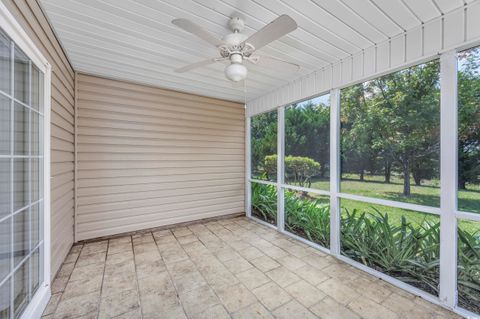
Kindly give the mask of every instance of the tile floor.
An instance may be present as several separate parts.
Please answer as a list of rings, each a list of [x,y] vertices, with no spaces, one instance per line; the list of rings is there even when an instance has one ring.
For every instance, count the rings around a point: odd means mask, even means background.
[[[173,319],[180,318],[208,319],[221,318],[247,319],[254,318],[320,318],[324,319],[375,318],[382,319],[405,318],[458,318],[454,314],[403,291],[284,235],[253,221],[241,217],[197,224],[165,230],[73,246],[52,286],[52,297],[44,314],[44,318],[126,318],[130,319],[143,318]]]

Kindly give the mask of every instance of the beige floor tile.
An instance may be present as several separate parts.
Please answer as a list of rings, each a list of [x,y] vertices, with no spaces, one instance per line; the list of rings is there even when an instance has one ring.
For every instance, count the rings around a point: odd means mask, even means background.
[[[98,319],[106,319],[113,318],[120,315],[130,312],[139,308],[138,293],[136,289],[134,290],[120,290],[116,292],[106,295],[102,294]]]
[[[292,299],[290,295],[283,289],[274,282],[271,282],[257,288],[253,289],[253,292],[258,299],[259,299],[262,304],[270,310],[272,310],[286,303]]]
[[[398,315],[384,306],[377,303],[367,298],[361,298],[361,297],[353,300],[348,306],[352,310],[357,313],[363,318],[368,319],[396,319],[400,318]]]
[[[255,297],[243,284],[238,284],[228,287],[223,287],[219,289],[215,289],[218,296],[227,310],[230,312],[234,312],[251,304],[257,301]]]
[[[109,265],[113,265],[127,261],[133,261],[134,259],[133,251],[129,250],[131,251],[126,251],[120,252],[115,254],[107,255],[106,264]]]
[[[43,316],[49,315],[54,313],[57,307],[59,302],[62,295],[61,293],[56,293],[58,294],[53,294],[50,299],[43,313]]]
[[[147,295],[154,294],[159,296],[168,295],[175,293],[175,290],[173,284],[169,275],[166,271],[157,275],[142,278],[138,278],[138,283],[139,287],[140,295]]]
[[[266,249],[262,250],[263,253],[273,258],[279,258],[284,257],[289,255],[289,253],[279,247],[273,246]]]
[[[274,281],[279,285],[282,287],[285,287],[290,285],[300,280],[300,278],[296,274],[289,270],[283,267],[279,267],[265,273],[268,277]]]
[[[290,295],[306,307],[309,307],[315,304],[325,297],[326,295],[314,286],[303,280],[302,280],[284,288]]]
[[[125,242],[127,243],[110,243],[108,249],[107,253],[108,255],[115,254],[123,252],[127,252],[132,251],[132,244],[129,242]]]
[[[293,271],[301,267],[306,266],[306,263],[304,262],[300,259],[296,257],[289,255],[282,257],[276,259],[276,261],[280,263],[281,265],[290,270]]]
[[[143,317],[143,319],[161,319],[186,318],[184,311],[180,304],[179,300],[175,294],[171,294],[165,295],[160,296],[156,294],[140,294],[140,301]]]
[[[238,252],[241,256],[247,260],[251,260],[265,255],[257,248],[252,246]]]
[[[196,271],[187,274],[183,276],[175,278],[173,278],[173,282],[179,294],[187,292],[200,287],[203,286],[208,285],[206,281],[200,273],[200,272]]]
[[[134,310],[133,310],[115,317],[114,319],[142,319],[142,315],[141,310],[142,309],[138,308]]]
[[[135,265],[133,260],[125,260],[125,261],[114,264],[106,264],[105,269],[105,275],[110,275],[108,276],[116,275],[131,274],[135,274]]]
[[[280,267],[280,264],[270,257],[266,256],[264,256],[257,258],[253,259],[250,261],[254,266],[260,270],[260,271],[265,272],[269,271],[278,267]]]
[[[88,294],[96,291],[100,291],[102,284],[103,277],[102,274],[92,274],[92,276],[86,279],[77,281],[69,281],[62,296],[62,300],[64,300],[79,296]]]
[[[109,240],[109,249],[111,245],[123,244],[130,243],[131,245],[132,241],[131,236],[123,236],[119,237],[113,238]]]
[[[69,278],[67,277],[59,277],[61,278],[57,278],[52,282],[51,289],[51,293],[54,294],[60,293],[64,291],[69,280]]]
[[[81,267],[77,266],[74,269],[70,277],[70,281],[80,280],[84,280],[92,276],[92,274],[101,274],[104,272],[105,264],[101,263],[97,263],[93,264],[90,264],[86,266]]]
[[[252,264],[248,262],[245,258],[244,258],[240,256],[239,257],[225,261],[223,263],[228,270],[234,274],[236,274],[252,268],[253,268]]]
[[[69,277],[73,271],[75,264],[73,263],[63,263],[61,267],[56,276],[56,278],[67,277]]]
[[[174,263],[168,264],[167,268],[173,278],[181,277],[190,273],[197,271],[197,269],[194,263],[189,259],[187,259]]]
[[[104,278],[102,288],[102,294],[110,294],[114,293],[118,291],[126,291],[133,290],[137,289],[137,283],[135,275],[136,274],[124,273],[123,274],[105,275]]]
[[[76,318],[94,312],[98,311],[99,303],[100,292],[96,292],[76,297],[65,300],[61,300],[54,314],[54,319],[65,319]]]
[[[93,253],[106,252],[108,247],[108,240],[104,240],[102,241],[94,242],[85,244],[82,249],[81,251],[81,255],[88,255]]]
[[[301,259],[308,264],[316,268],[321,270],[331,265],[332,263],[330,259],[316,254],[310,254],[308,255],[301,258]]]
[[[360,316],[344,306],[338,303],[333,299],[329,297],[326,297],[318,303],[309,308],[311,311],[318,316],[323,319],[360,319]]]
[[[418,304],[412,299],[404,297],[395,293],[394,293],[389,296],[383,301],[382,305],[399,315],[408,316],[413,318],[420,319],[434,318],[433,313],[423,306]]]
[[[357,292],[343,283],[343,282],[336,278],[332,278],[328,280],[321,283],[317,286],[322,292],[331,297],[343,305],[347,305],[351,301],[355,299],[360,299],[361,295]]]
[[[91,264],[104,263],[105,263],[106,257],[106,251],[102,252],[97,252],[89,254],[83,255],[83,250],[78,259],[76,265],[76,267],[86,266]]]
[[[194,314],[189,318],[191,319],[229,319],[231,318],[229,314],[222,305],[216,305],[212,307],[211,307],[200,313]]]
[[[235,319],[274,319],[273,315],[260,303],[257,302],[244,308],[232,314],[232,318]]]
[[[311,319],[316,319],[317,317],[306,308],[298,302],[293,300],[288,303],[281,306],[272,312],[276,319],[290,319],[294,318]]]
[[[173,228],[172,231],[175,237],[178,237],[190,235],[192,234],[192,231],[187,227],[176,227],[178,228]]]
[[[236,276],[239,280],[242,283],[248,288],[251,290],[260,286],[270,281],[270,279],[263,273],[254,267],[243,272],[236,274]]]
[[[193,234],[189,234],[189,235],[178,237],[177,236],[177,241],[182,245],[183,245],[194,242],[198,241],[198,238]]]
[[[190,317],[196,313],[200,313],[215,305],[220,304],[220,301],[211,288],[207,286],[203,286],[180,295],[180,299],[186,313]]]
[[[330,279],[330,277],[320,270],[310,265],[306,265],[304,266],[299,268],[294,271],[294,273],[311,284],[316,286],[317,285],[329,279]]]
[[[70,252],[67,256],[64,261],[64,264],[71,263],[75,263],[77,261],[80,254],[80,251],[76,252]]]
[[[226,247],[219,250],[215,253],[215,255],[218,259],[219,260],[223,262],[240,257],[240,255],[230,247]]]
[[[378,303],[382,303],[385,299],[393,293],[388,287],[388,286],[381,284],[384,282],[379,280],[375,280],[369,284],[367,284],[368,280],[366,282],[365,280],[365,285],[361,285],[357,291],[358,291],[363,295],[361,296],[367,297]],[[365,278],[364,280],[360,279],[356,279],[364,282]]]
[[[152,233],[154,237],[155,238],[159,238],[164,236],[168,236],[172,235],[172,233],[170,229],[164,229],[166,230],[162,230],[156,231]]]
[[[164,260],[159,259],[158,260],[148,261],[143,262],[136,265],[136,269],[137,277],[139,278],[143,278],[151,276],[154,276],[166,271],[166,267],[163,261]]]

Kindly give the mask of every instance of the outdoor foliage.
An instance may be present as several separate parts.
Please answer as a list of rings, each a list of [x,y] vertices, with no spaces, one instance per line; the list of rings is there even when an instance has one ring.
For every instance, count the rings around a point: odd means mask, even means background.
[[[440,227],[437,217],[427,217],[418,222],[410,221],[407,217],[403,217],[398,220],[391,219],[388,211],[381,211],[373,207],[360,210],[354,209],[350,210],[343,207],[343,212],[341,216],[341,249],[343,254],[361,263],[438,296],[439,286]],[[325,247],[329,247],[330,225],[330,215],[328,202],[314,197],[298,195],[302,192],[285,191],[285,226],[287,230]],[[459,304],[464,307],[474,312],[480,313],[480,231],[459,230],[458,252],[459,256],[458,275]],[[252,207],[257,217],[274,222],[276,218],[276,205],[277,195],[275,186],[252,183]]]
[[[312,159],[307,157],[295,156],[285,156],[285,183],[291,184],[303,187],[310,187],[312,177],[320,173],[320,164]],[[264,169],[267,176],[271,176],[277,173],[277,155],[269,155],[265,157],[264,164]]]
[[[412,176],[417,186],[425,179],[439,178],[439,142],[440,120],[439,64],[437,60],[386,75],[382,77],[343,89],[341,93],[341,139],[342,173],[357,173],[362,181],[366,173],[370,175],[383,175],[386,183],[390,183],[392,174],[397,174],[403,176],[403,195],[409,196],[411,192],[410,181]]]
[[[285,226],[286,230],[320,245],[328,248],[330,245],[330,216],[328,199],[316,198],[310,197],[302,192],[296,192],[285,190]]]
[[[272,224],[276,224],[277,212],[277,194],[276,187],[272,185],[268,185],[257,183],[251,183],[251,189],[252,215],[260,219]]]
[[[276,178],[276,174],[269,176],[265,174],[264,161],[265,157],[268,155],[277,153],[277,112],[275,111],[259,114],[252,118],[251,123],[251,161],[252,177],[259,179],[269,179],[275,182]]]

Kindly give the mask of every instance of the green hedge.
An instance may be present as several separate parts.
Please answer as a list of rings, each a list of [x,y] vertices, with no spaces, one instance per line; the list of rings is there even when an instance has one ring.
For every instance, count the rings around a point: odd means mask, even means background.
[[[341,225],[341,253],[361,263],[438,296],[439,286],[440,226],[439,222],[431,219],[425,219],[420,223],[413,223],[403,216],[400,222],[392,222],[387,212],[382,212],[372,206],[371,211],[349,210],[342,208]],[[286,230],[306,238],[325,247],[329,247],[330,225],[329,203],[316,198],[311,198],[306,193],[285,191]],[[480,313],[480,232],[468,232],[459,228],[458,233],[458,279],[459,305],[471,311]],[[277,194],[275,186],[252,183],[252,206],[254,215],[272,223],[276,222]]]

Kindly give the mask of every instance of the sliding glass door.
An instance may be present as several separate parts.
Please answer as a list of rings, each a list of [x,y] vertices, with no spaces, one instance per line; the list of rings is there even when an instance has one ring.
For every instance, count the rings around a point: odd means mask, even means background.
[[[43,183],[44,169],[43,134],[44,112],[44,75],[22,50],[0,28],[0,319],[9,318],[19,318],[32,300],[44,280],[44,236],[43,232],[44,210],[44,194]]]

